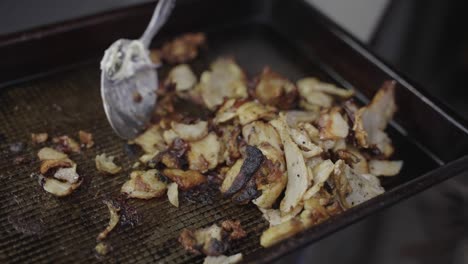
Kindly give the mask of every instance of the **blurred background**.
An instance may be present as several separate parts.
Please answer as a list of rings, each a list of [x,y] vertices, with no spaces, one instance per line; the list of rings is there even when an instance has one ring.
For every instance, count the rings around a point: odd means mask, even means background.
[[[380,57],[418,83],[464,118],[468,119],[468,37],[468,23],[464,16],[468,10],[468,1],[464,0],[438,1],[430,0],[308,0],[315,6],[366,44]],[[278,263],[447,263],[468,264],[468,175],[463,175],[437,186],[370,217],[331,236],[299,252],[281,259]],[[39,1],[25,0],[1,0],[0,5],[0,35],[10,33],[120,7],[148,1],[149,0],[82,0],[78,1],[64,0],[43,0]]]

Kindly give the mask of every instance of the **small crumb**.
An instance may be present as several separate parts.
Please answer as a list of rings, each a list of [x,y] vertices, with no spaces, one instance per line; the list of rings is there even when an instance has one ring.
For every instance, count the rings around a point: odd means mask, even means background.
[[[138,168],[141,164],[141,163],[137,161],[138,162],[135,162],[132,166],[133,169]]]
[[[32,133],[31,135],[31,139],[33,144],[39,144],[47,141],[48,137],[48,134],[46,133]]]
[[[114,156],[107,156],[104,152],[103,154],[97,155],[95,159],[95,162],[97,170],[104,173],[109,174],[115,174],[119,173],[122,169],[122,167],[118,166],[114,163]]]
[[[140,103],[142,100],[143,99],[140,93],[136,92],[134,92],[133,95],[133,101],[136,103]]]
[[[152,49],[150,52],[150,58],[153,63],[157,65],[157,64],[161,64],[161,58],[160,51],[156,49]]]
[[[52,103],[52,109],[53,107],[56,111],[61,112],[62,111],[62,107],[54,103],[53,105]]]
[[[26,161],[26,158],[23,156],[17,156],[19,157],[15,157],[14,162],[13,160],[14,165],[18,165]]]
[[[11,152],[16,153],[20,152],[24,149],[25,145],[25,144],[21,142],[17,142],[17,143],[10,144],[10,148],[9,146]]]
[[[53,143],[54,143],[58,144],[57,149],[58,150],[65,153],[69,153],[73,152],[78,153],[80,152],[80,147],[78,143],[73,139],[66,135],[62,135],[64,136],[56,137],[55,137],[52,139]]]
[[[99,255],[106,255],[108,254],[110,250],[110,246],[107,243],[101,242],[96,245],[95,250]]]
[[[94,146],[93,135],[90,133],[86,132],[82,130],[80,130],[79,133],[79,139],[82,146],[84,146],[89,149],[90,148],[93,146]]]

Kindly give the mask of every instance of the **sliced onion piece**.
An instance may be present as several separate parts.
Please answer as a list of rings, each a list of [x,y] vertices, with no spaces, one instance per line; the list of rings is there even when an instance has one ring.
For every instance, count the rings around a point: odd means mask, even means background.
[[[59,160],[68,158],[68,155],[64,153],[48,147],[43,147],[45,148],[40,149],[37,155],[38,155],[39,160],[43,161],[46,160]]]
[[[102,202],[107,205],[109,212],[109,216],[110,214],[108,226],[97,236],[97,240],[100,241],[106,238],[108,235],[115,227],[118,223],[120,219],[120,207],[119,207],[115,205],[110,201],[106,200]]]
[[[280,209],[283,212],[288,212],[298,205],[307,188],[308,177],[308,173],[302,153],[298,146],[294,143],[289,134],[289,129],[284,120],[276,119],[269,122],[277,131],[282,141],[284,150],[287,167],[288,181],[285,193],[285,196],[281,202]]]
[[[205,121],[200,121],[194,124],[185,124],[174,122],[171,123],[172,128],[177,135],[182,139],[188,141],[196,141],[201,139],[207,135],[208,133],[208,123]]]
[[[95,159],[95,161],[96,167],[99,172],[101,172],[109,174],[115,174],[119,173],[122,169],[122,167],[116,165],[113,160],[116,157],[112,156],[107,156],[104,152],[103,154],[97,155]]]
[[[168,189],[167,194],[169,202],[176,207],[179,207],[178,190],[178,185],[175,183],[172,183],[168,184]]]
[[[167,187],[166,183],[162,182],[157,175],[157,170],[153,169],[154,170],[142,171],[133,171],[130,175],[130,180],[124,183],[121,188],[121,192],[127,194],[129,198],[145,199],[149,199],[153,198],[160,197],[165,194]]]
[[[378,176],[393,176],[398,175],[403,165],[403,161],[397,161],[377,160],[370,160],[369,163],[369,173]]]
[[[203,264],[235,264],[241,262],[243,257],[241,252],[237,254],[229,256],[222,255],[218,256],[207,256],[204,260]]]

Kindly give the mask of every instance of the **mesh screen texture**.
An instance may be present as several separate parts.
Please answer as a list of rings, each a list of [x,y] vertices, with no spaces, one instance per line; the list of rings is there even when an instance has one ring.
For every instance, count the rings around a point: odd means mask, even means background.
[[[165,197],[146,201],[133,199],[127,203],[136,210],[141,220],[134,226],[117,226],[105,240],[112,248],[111,252],[102,258],[95,255],[96,237],[108,224],[109,212],[102,200],[118,196],[123,183],[128,179],[132,164],[137,160],[125,152],[125,143],[114,134],[105,117],[99,93],[99,70],[94,65],[37,80],[0,91],[0,263],[69,263],[73,262],[144,263],[201,263],[204,258],[186,252],[179,244],[177,239],[182,229],[204,227],[226,219],[238,219],[248,233],[247,237],[235,242],[227,254],[241,252],[245,255],[260,249],[259,238],[261,231],[268,226],[253,205],[237,206],[226,200],[215,201],[211,204],[190,202],[182,200],[179,209],[172,206]],[[84,183],[68,197],[57,198],[42,189],[33,173],[38,172],[39,164],[36,154],[41,147],[51,145],[50,141],[40,145],[31,144],[30,133],[48,132],[49,137],[67,135],[77,139],[79,130],[92,132],[96,146],[69,157],[78,164],[78,172],[84,179]],[[94,157],[102,153],[115,156],[125,170],[114,176],[106,176],[98,173],[95,167]],[[11,146],[19,142],[25,143],[24,149],[18,152],[11,151]],[[16,157],[24,157],[24,162],[14,165]]]

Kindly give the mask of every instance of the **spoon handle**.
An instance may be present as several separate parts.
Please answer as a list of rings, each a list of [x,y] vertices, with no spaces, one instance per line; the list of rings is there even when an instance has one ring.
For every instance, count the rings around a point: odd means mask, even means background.
[[[154,36],[164,24],[168,19],[175,5],[176,0],[159,0],[155,9],[152,17],[150,22],[142,36],[141,36],[140,40],[146,48],[148,48]]]

